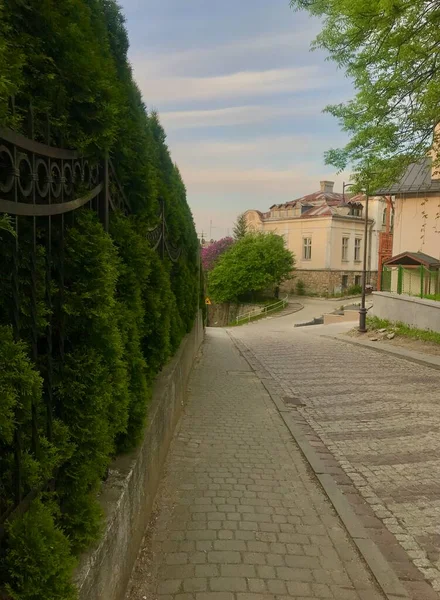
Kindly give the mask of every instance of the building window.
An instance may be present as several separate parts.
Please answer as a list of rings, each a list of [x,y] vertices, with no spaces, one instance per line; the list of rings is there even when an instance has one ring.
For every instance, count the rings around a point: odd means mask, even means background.
[[[348,288],[348,275],[342,275],[342,289],[345,290]]]
[[[312,239],[309,237],[305,238],[303,238],[303,259],[305,260],[309,260],[311,259],[312,251]]]
[[[359,206],[352,206],[350,210],[349,215],[352,216],[361,217],[362,215],[363,207],[358,205]]]
[[[356,287],[360,287],[362,284],[361,275],[355,275],[355,285]]]
[[[354,261],[356,262],[360,262],[361,258],[361,238],[355,238],[354,257]]]
[[[385,208],[383,212],[382,219],[382,225],[384,226],[386,225],[387,209]]]
[[[347,237],[343,237],[342,240],[342,261],[348,261],[349,243],[349,238]]]
[[[394,227],[394,219],[395,215],[394,208],[391,213],[390,226],[391,233],[393,231]]]

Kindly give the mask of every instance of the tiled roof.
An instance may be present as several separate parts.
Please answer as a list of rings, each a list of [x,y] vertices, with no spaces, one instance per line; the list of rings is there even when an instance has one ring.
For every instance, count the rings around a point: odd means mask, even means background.
[[[272,209],[280,209],[293,207],[299,204],[305,206],[309,205],[314,206],[320,206],[324,205],[331,206],[342,206],[346,204],[350,205],[354,203],[360,202],[363,198],[361,194],[352,197],[348,194],[345,194],[345,199],[343,194],[339,193],[332,193],[319,191],[314,193],[301,197],[283,204],[276,204],[270,207]]]

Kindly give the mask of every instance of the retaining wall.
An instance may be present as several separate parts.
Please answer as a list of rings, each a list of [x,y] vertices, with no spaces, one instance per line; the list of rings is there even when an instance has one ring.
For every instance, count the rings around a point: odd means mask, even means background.
[[[80,600],[123,600],[125,593],[144,533],[149,522],[156,492],[171,439],[184,404],[188,380],[197,354],[203,340],[204,331],[201,312],[190,334],[186,336],[174,358],[163,370],[156,380],[149,410],[149,422],[141,445],[136,452],[116,459],[111,467],[109,477],[102,487],[101,502],[106,518],[105,528],[99,545],[82,557],[76,576]]]
[[[216,304],[208,305],[208,326],[213,327],[225,327],[231,324],[235,323],[236,318],[255,310],[256,314],[259,309],[263,312],[264,306],[260,304],[223,303],[220,304]]]
[[[370,314],[393,322],[402,322],[412,327],[440,332],[440,302],[433,301],[410,296],[384,292],[373,292],[373,307],[370,311]]]

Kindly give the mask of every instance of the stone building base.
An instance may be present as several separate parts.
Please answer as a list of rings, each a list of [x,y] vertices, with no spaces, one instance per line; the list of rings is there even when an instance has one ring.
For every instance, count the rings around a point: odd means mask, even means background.
[[[305,295],[310,294],[331,295],[341,293],[356,284],[356,277],[362,278],[362,271],[358,270],[354,271],[350,270],[343,271],[326,269],[318,270],[311,270],[299,269],[294,271],[293,278],[282,285],[281,291],[296,294],[297,286],[298,281],[302,281],[305,289]],[[376,289],[377,281],[377,271],[372,271],[367,274],[367,283]],[[344,276],[346,276],[346,284],[344,289]]]

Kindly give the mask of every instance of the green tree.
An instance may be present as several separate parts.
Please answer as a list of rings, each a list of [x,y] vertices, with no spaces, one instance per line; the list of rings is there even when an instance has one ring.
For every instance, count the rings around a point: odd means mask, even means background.
[[[326,161],[341,170],[351,163],[355,171],[355,180],[360,184],[371,179],[374,185],[388,184],[399,176],[408,163],[423,157],[431,145],[434,125],[439,121],[440,79],[440,14],[438,3],[424,0],[393,0],[380,2],[374,0],[291,0],[291,5],[323,18],[324,26],[314,43],[314,47],[326,50],[339,67],[343,68],[354,83],[357,95],[346,103],[327,107],[327,111],[338,118],[343,128],[351,137],[345,148],[329,150],[326,154]]]
[[[220,257],[213,270],[209,275],[208,285],[210,294],[215,301],[222,302],[236,301],[249,294],[253,296],[256,292],[260,292],[269,288],[278,286],[283,281],[290,278],[295,262],[293,254],[286,248],[282,237],[273,233],[256,233],[247,235],[237,242],[226,252]]]
[[[248,232],[248,228],[246,220],[245,215],[244,213],[241,213],[237,218],[233,228],[233,236],[235,240],[239,240],[243,238]]]

